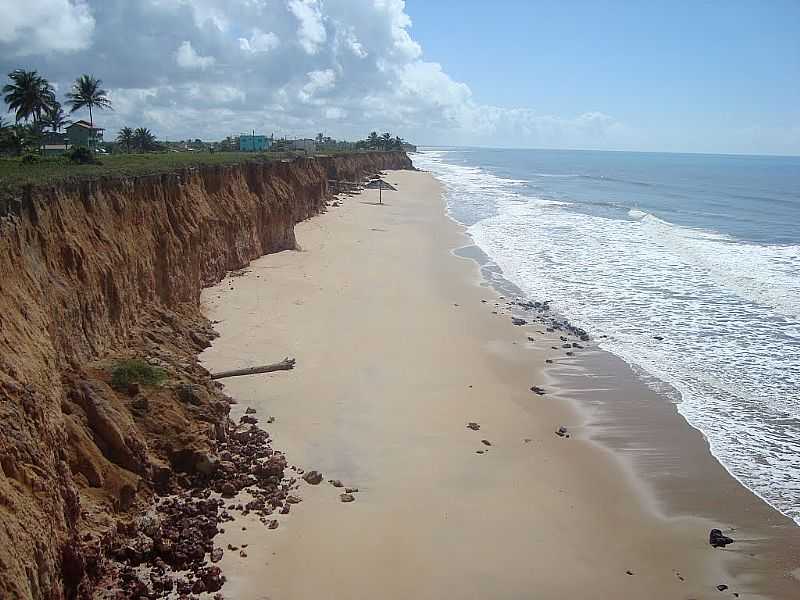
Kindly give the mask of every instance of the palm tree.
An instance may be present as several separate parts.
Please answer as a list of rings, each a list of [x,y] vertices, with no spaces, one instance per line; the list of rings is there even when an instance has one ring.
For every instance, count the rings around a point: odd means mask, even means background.
[[[134,141],[134,130],[126,125],[125,127],[121,128],[117,136],[116,140],[119,144],[123,144],[126,148],[126,150],[129,154]]]
[[[45,115],[42,120],[42,126],[51,127],[53,132],[59,132],[62,127],[72,122],[67,117],[63,110],[61,104],[56,101],[45,113]]]
[[[135,148],[143,152],[149,150],[154,146],[155,146],[156,140],[155,136],[147,128],[139,127],[133,133],[132,143]]]
[[[378,132],[372,131],[369,135],[367,139],[368,145],[371,147],[376,147],[380,144],[380,139],[377,133]]]
[[[390,149],[390,148],[392,140],[391,134],[388,132],[386,132],[382,134],[381,139],[381,143],[385,151],[386,150]]]
[[[403,144],[403,140],[400,136],[396,136],[393,141],[393,147],[396,149],[402,149]]]
[[[90,75],[82,74],[73,84],[71,92],[66,94],[72,112],[85,108],[89,108],[90,125],[92,132],[92,137],[94,134],[92,108],[113,110],[111,102],[107,95],[107,91],[101,88],[102,81]]]
[[[41,119],[42,113],[48,111],[55,102],[55,95],[52,87],[48,81],[39,75],[37,71],[28,71],[21,69],[17,69],[8,74],[11,83],[5,85],[2,89],[4,100],[8,106],[8,110],[14,110],[17,123],[21,120],[28,121],[31,117],[35,123]]]

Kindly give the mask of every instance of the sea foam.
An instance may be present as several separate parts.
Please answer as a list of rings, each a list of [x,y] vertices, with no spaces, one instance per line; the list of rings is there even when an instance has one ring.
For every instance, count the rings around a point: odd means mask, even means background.
[[[446,186],[447,213],[463,224],[474,241],[502,271],[503,275],[533,299],[550,299],[554,308],[595,336],[605,335],[600,346],[648,373],[652,383],[666,382],[680,393],[678,411],[707,437],[712,453],[738,479],[780,511],[800,522],[800,355],[800,247],[750,244],[716,232],[677,226],[639,209],[629,209],[626,218],[609,218],[574,209],[569,203],[530,196],[518,181],[498,177],[478,167],[448,164],[446,155],[431,152],[414,157],[417,165],[433,172]]]

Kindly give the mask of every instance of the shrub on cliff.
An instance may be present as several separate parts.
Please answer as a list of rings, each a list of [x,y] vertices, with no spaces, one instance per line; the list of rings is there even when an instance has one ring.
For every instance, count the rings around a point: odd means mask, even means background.
[[[121,360],[112,370],[112,387],[119,390],[127,390],[129,385],[135,383],[143,385],[160,385],[166,378],[166,372],[162,368],[155,367],[140,359]]]
[[[76,146],[66,154],[70,161],[77,164],[102,164],[93,154],[90,149],[84,146]]]

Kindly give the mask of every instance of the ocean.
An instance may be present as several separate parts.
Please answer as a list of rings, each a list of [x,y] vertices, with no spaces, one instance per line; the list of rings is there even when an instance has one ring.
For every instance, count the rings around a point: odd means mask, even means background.
[[[732,475],[773,506],[800,524],[800,157],[778,157],[551,150],[449,148],[424,150],[412,156],[415,166],[433,173],[445,186],[448,215],[465,226],[469,235],[501,272],[531,300],[550,300],[552,309],[588,331],[601,347],[628,362],[647,384],[669,396],[685,419],[706,436],[713,454]]]

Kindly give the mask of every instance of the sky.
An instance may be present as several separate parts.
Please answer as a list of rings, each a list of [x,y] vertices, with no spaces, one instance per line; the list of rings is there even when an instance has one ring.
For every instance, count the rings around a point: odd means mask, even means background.
[[[0,74],[16,68],[36,69],[54,84],[61,98],[77,75],[88,72],[103,80],[115,110],[94,116],[112,138],[121,125],[149,127],[160,139],[217,139],[247,131],[301,137],[323,134],[357,140],[373,130],[390,131],[418,144],[764,154],[800,154],[800,0],[641,1],[565,0],[95,0],[0,0]]]

